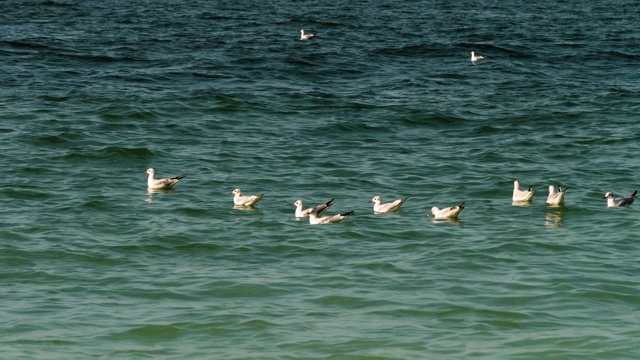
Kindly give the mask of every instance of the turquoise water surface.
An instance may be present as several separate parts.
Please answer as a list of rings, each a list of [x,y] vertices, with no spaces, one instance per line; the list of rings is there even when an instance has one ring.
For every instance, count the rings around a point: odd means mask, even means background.
[[[0,351],[6,359],[629,359],[640,358],[639,203],[629,208],[606,208],[605,192],[626,196],[639,188],[640,122],[639,11],[635,1],[418,1],[414,2],[182,1],[32,1],[0,3],[0,119],[3,180],[0,237]],[[355,214],[337,225],[315,226],[293,217],[296,198],[313,205],[335,198],[330,214],[355,210]],[[151,166],[163,177],[188,174],[171,192],[147,193],[145,170]],[[400,213],[374,214],[369,200],[377,194],[387,201],[409,196]],[[231,190],[266,195],[253,210],[233,208]],[[510,200],[515,179],[537,191],[532,203],[516,207]],[[458,221],[432,221],[430,208],[467,204]],[[564,207],[545,205],[548,185],[568,188]],[[299,29],[319,34],[312,41],[299,41]],[[469,54],[471,50],[488,58],[473,65]]]

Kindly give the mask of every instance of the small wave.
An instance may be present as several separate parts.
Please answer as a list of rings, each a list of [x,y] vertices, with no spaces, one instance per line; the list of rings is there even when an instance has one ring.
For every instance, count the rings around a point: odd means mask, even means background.
[[[90,149],[81,149],[68,151],[63,155],[55,157],[55,158],[69,161],[74,160],[107,159],[120,159],[129,160],[134,159],[141,160],[147,160],[154,157],[154,153],[148,148],[130,148],[109,146],[109,147]]]
[[[6,188],[2,190],[3,194],[9,198],[13,199],[30,200],[36,200],[40,201],[49,199],[54,197],[51,193],[40,191],[33,189]]]
[[[394,130],[387,126],[383,126],[365,122],[337,122],[332,124],[319,127],[314,129],[314,133],[325,133],[329,134],[342,133],[355,133],[359,134],[374,133],[380,133],[389,134],[394,132]]]

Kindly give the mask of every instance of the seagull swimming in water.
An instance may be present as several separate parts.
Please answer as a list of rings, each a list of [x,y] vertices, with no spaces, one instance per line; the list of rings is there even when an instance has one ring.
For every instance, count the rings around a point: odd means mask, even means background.
[[[308,40],[313,38],[316,37],[316,33],[309,34],[305,34],[304,31],[304,29],[301,29],[300,32],[300,40]]]
[[[607,206],[610,207],[628,207],[634,202],[637,197],[637,190],[636,189],[630,196],[615,198],[612,192],[607,192],[603,198],[607,199]]]
[[[329,200],[325,203],[315,206],[317,207],[304,209],[303,201],[299,199],[294,202],[292,206],[296,206],[295,217],[298,218],[309,217],[312,211],[316,210],[316,215],[319,215],[327,209],[333,204],[334,199]]]
[[[373,210],[376,213],[382,213],[398,211],[404,203],[408,198],[408,197],[396,200],[392,202],[383,204],[380,196],[374,196],[368,203],[374,203]]]
[[[530,186],[528,190],[520,190],[520,185],[517,179],[515,182],[514,180],[514,187],[512,199],[515,202],[530,202],[535,192],[531,186]]]
[[[241,191],[240,189],[236,189],[229,193],[234,194],[234,198],[233,199],[234,205],[241,206],[247,206],[249,207],[254,205],[263,198],[264,194],[255,195],[243,196]]]
[[[559,184],[557,193],[553,185],[549,185],[549,194],[546,203],[550,205],[562,205],[564,204],[564,200],[565,194],[566,189],[562,189],[562,188]]]
[[[465,204],[463,202],[462,204],[455,206],[440,209],[437,207],[432,207],[431,211],[432,215],[435,220],[452,219],[457,219],[459,215],[465,208]]]
[[[311,212],[309,216],[309,221],[311,225],[320,224],[330,224],[339,222],[354,214],[354,211],[350,211],[345,213],[338,214],[330,216],[318,217],[318,213],[315,207]]]
[[[471,62],[475,64],[478,61],[485,59],[485,56],[479,55],[476,56],[474,51],[471,51]]]
[[[149,175],[147,183],[148,187],[148,190],[157,190],[170,189],[176,185],[182,178],[186,177],[185,174],[178,176],[170,178],[156,179],[155,176],[155,170],[152,168],[148,168],[145,173]]]

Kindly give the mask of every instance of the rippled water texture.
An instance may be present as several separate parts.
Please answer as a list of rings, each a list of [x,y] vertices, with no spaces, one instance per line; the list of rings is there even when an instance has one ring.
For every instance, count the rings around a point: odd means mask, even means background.
[[[640,81],[636,3],[632,1],[514,2],[486,1],[355,2],[221,1],[6,1],[0,5],[0,144],[3,175],[0,238],[0,351],[6,359],[276,359],[612,359],[639,358],[638,207],[607,209],[603,194],[627,195],[638,189]],[[309,207],[335,198],[330,214],[356,211],[340,224],[317,226],[294,219],[294,200],[303,199]],[[151,166],[162,177],[188,174],[172,191],[147,193],[145,170]],[[386,202],[409,196],[400,213],[374,214],[369,200],[377,194]],[[253,210],[233,208],[231,190],[266,195]],[[430,208],[467,204],[458,221],[432,221]],[[532,204],[511,204],[513,180],[537,191]],[[548,185],[568,188],[564,207],[545,205]],[[312,41],[299,41],[299,29],[318,34]],[[469,54],[472,50],[487,58],[473,65]]]

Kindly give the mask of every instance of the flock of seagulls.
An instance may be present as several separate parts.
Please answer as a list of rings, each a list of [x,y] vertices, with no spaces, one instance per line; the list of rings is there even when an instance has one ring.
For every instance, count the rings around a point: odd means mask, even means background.
[[[310,208],[305,208],[302,200],[298,199],[292,205],[296,207],[295,212],[295,217],[299,219],[308,217],[310,224],[328,224],[337,223],[353,215],[356,211],[350,211],[328,216],[323,215],[326,210],[333,205],[334,199]],[[149,191],[153,191],[170,190],[182,179],[187,175],[182,175],[170,178],[156,179],[155,175],[156,173],[153,168],[149,168],[146,172],[148,179],[147,183]],[[374,213],[386,213],[399,211],[408,198],[408,197],[395,200],[384,204],[380,196],[374,196],[369,202],[374,204],[373,209]],[[237,188],[229,193],[234,195],[233,200],[234,207],[252,207],[264,197],[264,194],[246,196],[242,194],[241,189]],[[464,208],[464,204],[443,209],[432,208],[432,214],[435,219],[456,219],[460,213]]]
[[[350,211],[333,215],[323,216],[324,212],[333,205],[334,199],[306,209],[302,200],[298,199],[292,205],[296,207],[294,215],[298,220],[308,217],[311,225],[337,223],[353,215],[355,211]],[[186,178],[185,174],[171,178],[155,179],[155,169],[149,168],[146,172],[148,176],[147,186],[149,191],[170,190],[182,179]],[[405,197],[383,204],[381,196],[375,196],[368,202],[373,204],[373,212],[377,214],[399,211],[409,197]],[[445,208],[432,207],[431,215],[434,220],[456,220],[465,208],[465,203]],[[241,190],[237,188],[229,193],[234,195],[233,204],[238,207],[252,207],[263,198],[264,194],[243,196]],[[519,181],[515,179],[512,199],[513,203],[531,203],[535,192],[531,185],[525,191],[521,189]],[[607,201],[607,207],[629,207],[638,196],[636,190],[631,195],[617,198],[611,192],[607,192],[604,197]],[[566,192],[560,185],[556,188],[550,184],[546,203],[553,206],[563,206]]]
[[[303,201],[299,199],[292,204],[296,207],[295,214],[296,219],[308,217],[310,224],[329,224],[339,222],[353,215],[354,211],[347,212],[329,216],[323,216],[324,212],[333,205],[334,199],[310,208],[305,209]],[[148,176],[148,190],[152,191],[172,189],[185,175],[168,178],[155,179],[155,169],[149,168],[146,172]],[[375,196],[368,202],[373,204],[373,212],[378,214],[399,211],[409,197],[402,198],[384,204],[380,196]],[[456,219],[465,208],[465,203],[441,209],[437,207],[431,208],[431,215],[435,220]],[[263,198],[264,194],[244,196],[239,188],[229,192],[234,195],[233,202],[235,206],[244,207],[252,207]],[[530,203],[536,191],[530,185],[528,189],[522,190],[518,181],[515,180],[512,199],[514,203]],[[607,192],[604,197],[607,201],[607,207],[629,207],[637,197],[637,190],[629,196],[615,198],[611,192]],[[566,192],[561,186],[555,187],[550,184],[546,203],[553,206],[563,206]],[[300,29],[300,41],[306,41],[316,37],[317,33],[305,33],[304,29]],[[482,55],[476,55],[474,51],[470,51],[472,65],[486,58]]]
[[[638,197],[636,189],[631,195],[622,197],[615,198],[612,192],[607,192],[603,198],[607,200],[607,207],[629,207],[635,200]],[[535,192],[531,185],[527,190],[521,190],[519,182],[516,180],[514,183],[513,195],[512,199],[514,203],[522,203],[531,202],[531,201]],[[557,189],[551,184],[548,189],[549,193],[546,202],[547,204],[556,206],[560,205],[564,205],[564,200],[566,192],[566,188],[563,189],[559,184]]]
[[[317,34],[315,33],[305,34],[304,28],[299,31],[300,33],[300,40],[303,41],[309,40],[315,38]],[[479,61],[483,60],[487,57],[486,56],[480,55],[476,55],[474,51],[471,51],[471,56],[470,61],[471,59],[472,64],[474,64]]]

